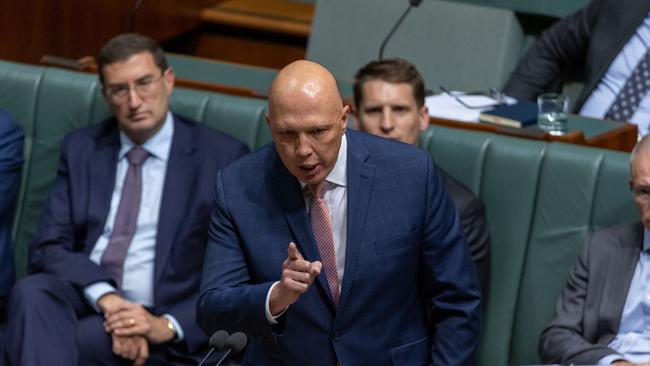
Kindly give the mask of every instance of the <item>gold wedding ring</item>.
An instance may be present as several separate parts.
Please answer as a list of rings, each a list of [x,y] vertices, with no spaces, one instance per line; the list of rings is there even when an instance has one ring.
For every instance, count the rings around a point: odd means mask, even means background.
[[[132,326],[135,325],[135,320],[134,318],[130,318],[129,320],[129,324]]]

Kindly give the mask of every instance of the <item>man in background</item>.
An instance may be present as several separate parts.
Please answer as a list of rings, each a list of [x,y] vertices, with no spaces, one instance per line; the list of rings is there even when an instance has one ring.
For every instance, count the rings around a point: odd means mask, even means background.
[[[539,354],[543,363],[587,365],[648,365],[650,361],[650,321],[648,313],[650,286],[650,137],[645,136],[634,149],[631,155],[631,177],[629,183],[642,222],[631,224],[626,224],[593,232],[587,236],[582,252],[570,273],[568,281],[557,303],[554,316],[548,326],[543,330],[539,343]]]
[[[402,59],[396,58],[370,62],[357,72],[354,87],[354,119],[360,130],[376,135],[418,146],[420,142],[420,135],[429,125],[428,111],[424,100],[425,88],[423,79],[414,65]],[[489,288],[490,262],[490,243],[488,226],[486,221],[483,203],[473,192],[438,167],[438,171],[444,183],[446,189],[458,212],[481,286],[483,302],[485,304]]]
[[[650,2],[642,0],[593,0],[585,7],[557,22],[541,35],[521,61],[504,88],[504,93],[517,98],[533,100],[540,94],[549,91],[563,81],[579,81],[585,84],[574,104],[574,112],[590,117],[627,121],[637,124],[640,135],[648,134],[650,126],[650,65]]]
[[[195,322],[195,311],[210,213],[213,209],[215,172],[246,153],[248,149],[238,141],[169,111],[169,101],[174,85],[174,72],[167,65],[162,48],[149,38],[138,34],[124,34],[111,39],[102,49],[98,57],[98,71],[103,94],[114,116],[103,122],[68,134],[62,142],[59,167],[36,235],[30,246],[29,275],[17,283],[8,304],[7,354],[11,365],[96,365],[145,364],[186,365],[198,363],[207,350],[207,338]]]

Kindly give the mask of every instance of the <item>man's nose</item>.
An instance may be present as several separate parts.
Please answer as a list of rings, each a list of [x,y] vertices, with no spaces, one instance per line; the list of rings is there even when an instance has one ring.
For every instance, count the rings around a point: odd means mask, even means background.
[[[296,154],[301,157],[305,157],[310,155],[312,150],[307,136],[303,134],[302,134],[297,137],[296,144]]]
[[[136,89],[133,86],[129,88],[129,94],[128,103],[130,108],[135,109],[142,103],[142,99]]]
[[[384,133],[388,133],[394,129],[394,125],[393,116],[389,109],[384,109],[382,112],[380,119],[380,128]]]

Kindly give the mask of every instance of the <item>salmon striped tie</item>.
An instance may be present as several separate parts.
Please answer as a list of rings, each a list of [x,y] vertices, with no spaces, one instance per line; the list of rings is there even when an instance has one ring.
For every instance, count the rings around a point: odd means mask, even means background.
[[[333,303],[338,307],[339,299],[339,285],[333,236],[333,229],[331,217],[324,196],[326,191],[331,188],[331,183],[324,181],[308,186],[311,192],[310,213],[310,219],[314,236],[316,241],[327,280],[332,296]]]

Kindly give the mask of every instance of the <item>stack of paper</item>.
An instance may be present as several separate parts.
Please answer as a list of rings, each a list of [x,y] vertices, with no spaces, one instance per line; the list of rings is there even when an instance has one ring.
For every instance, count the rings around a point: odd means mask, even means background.
[[[474,107],[485,107],[476,109],[468,108],[462,104],[452,96],[446,93],[442,93],[424,98],[430,116],[439,118],[469,122],[479,122],[479,115],[482,111],[490,109],[494,106],[499,104],[498,100],[482,95],[466,95],[462,92],[453,91],[454,95],[459,96],[466,105]],[[510,104],[516,101],[509,97],[506,103]]]

